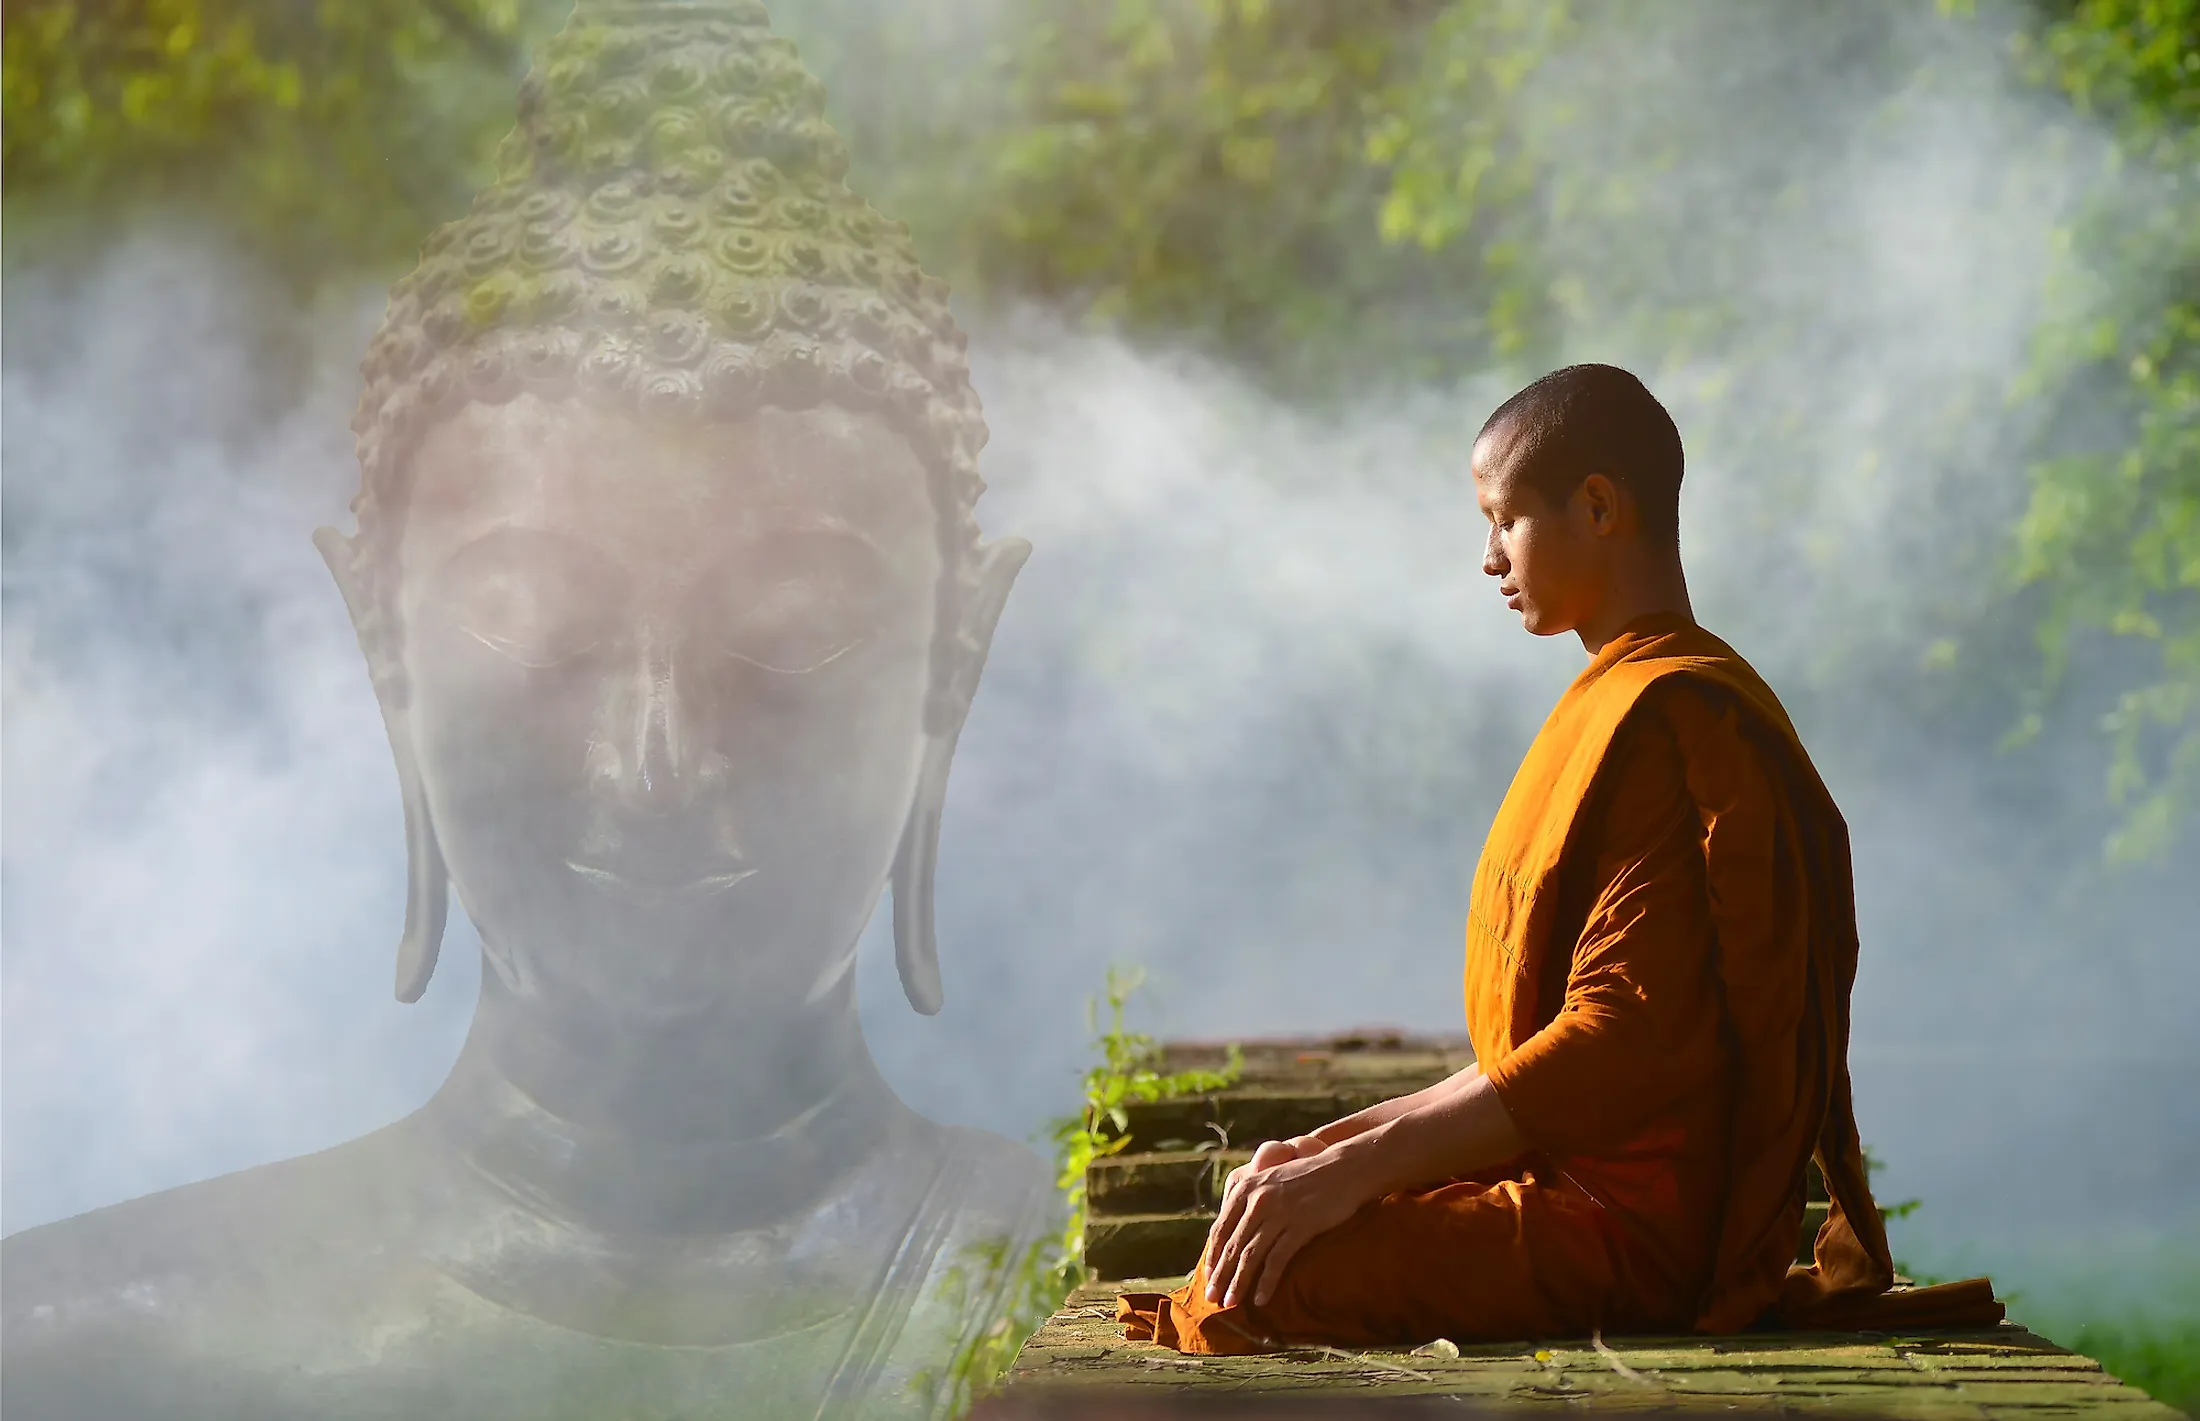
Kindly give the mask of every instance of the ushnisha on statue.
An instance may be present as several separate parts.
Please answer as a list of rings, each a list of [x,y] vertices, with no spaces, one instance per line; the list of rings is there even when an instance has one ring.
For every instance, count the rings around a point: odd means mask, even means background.
[[[495,181],[398,286],[364,365],[356,535],[316,534],[355,623],[399,771],[410,879],[396,994],[410,1002],[428,987],[453,890],[478,925],[486,957],[477,1017],[449,1080],[420,1112],[358,1141],[34,1228],[6,1240],[4,1406],[9,1417],[586,1417],[928,1415],[948,1404],[954,1359],[993,1319],[1053,1213],[1045,1167],[1028,1149],[919,1118],[890,1092],[865,1051],[852,996],[855,943],[889,880],[899,976],[919,1012],[940,1008],[931,884],[950,759],[1026,544],[980,542],[974,515],[984,427],[942,285],[920,273],[905,233],[851,193],[820,89],[755,3],[583,3],[528,76]]]

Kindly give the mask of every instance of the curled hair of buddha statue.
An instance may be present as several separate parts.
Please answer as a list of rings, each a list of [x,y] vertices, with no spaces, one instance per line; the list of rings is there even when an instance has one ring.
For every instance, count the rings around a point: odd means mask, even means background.
[[[844,184],[848,152],[823,115],[824,91],[755,0],[581,0],[566,27],[546,44],[520,88],[517,125],[496,153],[496,176],[467,213],[428,237],[417,269],[397,284],[362,366],[366,386],[353,423],[362,475],[353,538],[322,528],[315,540],[344,588],[398,756],[408,838],[410,884],[396,995],[416,1000],[434,969],[449,885],[410,749],[395,572],[413,451],[427,430],[468,403],[502,403],[522,392],[597,403],[660,421],[737,421],[767,407],[796,411],[825,404],[885,419],[925,467],[942,556],[919,792],[892,868],[897,969],[912,1006],[928,1015],[941,1005],[931,894],[944,776],[1005,591],[1030,548],[1018,539],[981,542],[973,508],[983,488],[975,463],[987,433],[943,284],[920,270],[905,226],[884,218]]]
[[[1609,364],[1577,364],[1549,372],[1507,399],[1487,420],[1481,432],[1505,431],[1514,467],[1550,506],[1562,506],[1587,474],[1601,472],[1633,495],[1645,535],[1660,542],[1677,542],[1679,496],[1685,469],[1682,439],[1669,413],[1636,375]]]

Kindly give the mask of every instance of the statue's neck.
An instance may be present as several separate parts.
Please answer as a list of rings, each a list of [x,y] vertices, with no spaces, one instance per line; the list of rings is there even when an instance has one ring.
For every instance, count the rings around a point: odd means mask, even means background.
[[[695,1233],[763,1226],[818,1201],[841,1176],[881,1147],[907,1113],[879,1075],[860,1034],[851,974],[813,1003],[764,1010],[738,1003],[668,1021],[626,1021],[614,1010],[587,1005],[561,1010],[519,996],[493,971],[484,973],[480,1005],[459,1061],[432,1109],[438,1126],[478,1169],[548,1216],[607,1232]]]

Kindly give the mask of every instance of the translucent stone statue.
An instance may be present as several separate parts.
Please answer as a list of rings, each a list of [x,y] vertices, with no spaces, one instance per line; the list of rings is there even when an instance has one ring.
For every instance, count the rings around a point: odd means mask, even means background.
[[[889,879],[900,980],[919,1012],[942,1002],[931,921],[933,865],[951,755],[1026,544],[980,542],[973,514],[984,429],[942,287],[919,272],[904,233],[850,193],[819,89],[755,3],[583,3],[528,77],[496,180],[397,288],[364,366],[356,536],[316,535],[355,621],[398,767],[411,872],[396,995],[418,998],[434,969],[450,889],[479,926],[486,957],[478,1015],[448,1083],[416,1114],[358,1141],[25,1231],[5,1241],[4,1409],[8,1417],[620,1418],[929,1415],[946,1405],[955,1357],[997,1313],[1053,1213],[1041,1160],[1004,1139],[924,1121],[893,1096],[866,1053],[853,998],[854,945]]]

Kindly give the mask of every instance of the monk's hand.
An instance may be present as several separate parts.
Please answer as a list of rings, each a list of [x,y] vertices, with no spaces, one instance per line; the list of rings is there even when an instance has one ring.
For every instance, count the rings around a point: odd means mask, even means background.
[[[1310,1136],[1301,1136],[1283,1141],[1265,1141],[1257,1147],[1251,1161],[1231,1174],[1233,1181],[1240,1173],[1251,1174],[1317,1154],[1325,1147],[1321,1141]]]
[[[1230,1307],[1248,1301],[1262,1305],[1272,1297],[1287,1264],[1306,1243],[1349,1218],[1374,1195],[1362,1173],[1342,1151],[1332,1151],[1310,1136],[1263,1145],[1250,1164],[1232,1172],[1207,1245],[1207,1301]]]

